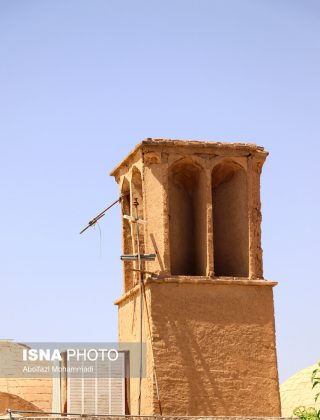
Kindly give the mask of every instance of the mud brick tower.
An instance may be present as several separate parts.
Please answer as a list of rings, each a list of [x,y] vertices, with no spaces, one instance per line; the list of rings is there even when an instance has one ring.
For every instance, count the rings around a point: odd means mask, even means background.
[[[156,260],[143,262],[145,290],[146,299],[144,311],[149,313],[150,332],[147,323],[147,316],[143,317],[143,340],[146,344],[146,376],[142,379],[141,398],[141,415],[159,414],[155,378],[157,379],[163,415],[268,416],[280,416],[280,404],[275,339],[273,288],[277,283],[263,280],[261,239],[260,176],[263,164],[268,154],[262,147],[249,144],[151,139],[145,139],[112,171],[122,194],[122,214],[134,214],[134,200],[138,200],[139,217],[147,222],[141,228],[140,246],[143,253],[156,253]],[[116,301],[119,311],[119,341],[139,341],[139,288],[134,261],[125,261],[124,266],[123,296]],[[123,218],[123,250],[125,254],[133,254],[138,251],[132,224]],[[137,414],[138,379],[132,378],[130,382],[130,414]]]

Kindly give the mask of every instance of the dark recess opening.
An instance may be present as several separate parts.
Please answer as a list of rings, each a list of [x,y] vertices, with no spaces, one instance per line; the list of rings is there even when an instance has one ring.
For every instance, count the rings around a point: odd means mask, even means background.
[[[132,178],[131,182],[132,194],[132,215],[136,217],[136,209],[134,205],[135,200],[139,201],[138,202],[138,217],[144,221],[144,203],[143,199],[142,180],[141,173],[135,166],[132,171]],[[144,227],[145,225],[139,224],[139,231],[140,253],[144,254],[145,250]],[[138,252],[138,246],[136,236],[136,227],[134,227],[134,232],[135,252]]]
[[[214,263],[214,267],[215,275],[222,276],[248,277],[248,204],[247,181],[247,173],[241,166],[234,162],[230,161],[226,161],[219,164],[213,169],[212,176],[213,223]]]
[[[124,254],[132,254],[132,246],[131,227],[127,219],[122,218],[122,235],[123,241],[122,246]],[[121,202],[122,215],[130,215],[131,208],[130,197],[130,186],[128,180],[124,178],[121,190],[121,194],[127,194],[122,197]],[[127,261],[123,263],[124,265],[124,286],[125,292],[132,288],[133,284],[133,275],[131,269],[133,265],[131,261]]]
[[[170,241],[171,275],[206,275],[206,269],[206,185],[203,170],[192,162],[184,160],[175,164],[170,170],[169,175],[169,219]]]

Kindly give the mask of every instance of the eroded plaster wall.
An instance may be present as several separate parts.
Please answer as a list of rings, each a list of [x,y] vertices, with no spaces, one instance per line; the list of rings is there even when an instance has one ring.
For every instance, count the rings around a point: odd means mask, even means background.
[[[153,341],[163,415],[210,415],[276,416],[280,416],[280,406],[275,339],[272,288],[267,286],[216,285],[208,284],[154,283],[150,282],[151,298],[151,309],[153,329]]]
[[[118,332],[119,342],[126,343],[140,343],[140,300],[137,286],[136,292],[129,295],[125,298],[120,300],[118,306],[119,310],[118,325]],[[144,311],[143,322],[143,333],[142,338],[144,343],[146,343],[146,351],[144,363],[145,369],[141,386],[141,409],[140,414],[145,415],[154,412],[156,403],[152,362],[151,344],[147,319],[146,312],[146,307],[144,303],[143,313]],[[139,379],[137,376],[137,359],[136,354],[130,358],[129,364],[131,369],[130,376],[129,405],[130,414],[138,415],[139,385]],[[147,289],[146,296],[149,308],[150,306],[150,293]]]

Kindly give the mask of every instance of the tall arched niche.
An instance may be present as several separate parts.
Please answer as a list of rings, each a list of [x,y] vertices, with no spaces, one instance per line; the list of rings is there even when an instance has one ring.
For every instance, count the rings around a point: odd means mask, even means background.
[[[124,215],[130,215],[131,213],[130,185],[128,179],[124,177],[121,188],[121,192],[122,196],[121,200],[122,220],[122,236],[123,240],[122,245],[124,255],[125,254],[132,254],[133,251],[131,226],[128,220],[123,218]],[[131,261],[124,261],[124,288],[126,292],[131,289],[133,285],[133,270],[132,272],[133,265]]]
[[[132,200],[132,215],[136,217],[136,214],[140,219],[144,220],[144,201],[142,183],[142,178],[140,170],[136,167],[133,167],[132,172],[131,184]],[[139,235],[140,249],[140,253],[144,253],[145,251],[144,225],[139,223]],[[135,248],[134,252],[138,253],[138,246],[136,236],[136,226],[134,226],[134,236]],[[139,203],[136,210],[135,203],[135,202]],[[137,215],[136,213],[137,210]]]
[[[207,258],[206,251],[207,247],[206,234],[206,187],[205,174],[202,168],[189,159],[182,159],[172,165],[169,171],[169,226],[170,248],[170,263],[172,275],[206,275],[206,270]]]
[[[249,265],[249,253],[248,206],[247,173],[245,169],[237,163],[231,160],[225,160],[215,166],[212,172],[212,194],[213,216],[213,234],[214,256],[214,271],[216,276],[248,277]]]

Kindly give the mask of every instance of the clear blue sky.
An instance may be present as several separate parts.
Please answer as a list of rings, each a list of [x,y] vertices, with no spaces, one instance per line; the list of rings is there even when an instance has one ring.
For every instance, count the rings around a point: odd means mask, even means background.
[[[112,302],[120,296],[122,283],[119,208],[114,208],[100,223],[102,234],[102,256],[99,249],[99,231],[93,229],[80,237],[79,230],[110,201],[117,197],[118,189],[109,172],[137,142],[146,137],[201,139],[258,143],[271,152],[263,171],[262,189],[265,278],[280,281],[275,293],[278,357],[281,380],[320,359],[319,308],[319,237],[320,75],[320,4],[318,0],[219,0],[117,1],[109,0],[0,0],[0,170],[1,198],[0,217],[1,337],[22,341],[61,340],[115,340],[117,336],[117,311]]]

